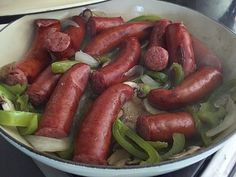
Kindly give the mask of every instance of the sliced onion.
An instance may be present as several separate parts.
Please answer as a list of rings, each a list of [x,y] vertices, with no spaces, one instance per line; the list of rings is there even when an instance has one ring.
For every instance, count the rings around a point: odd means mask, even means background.
[[[128,71],[124,74],[125,76],[129,78],[134,77],[136,78],[142,76],[144,72],[144,70],[143,66],[139,65],[136,65],[133,67]]]
[[[36,150],[44,152],[55,152],[67,150],[71,145],[71,138],[66,138],[60,139],[45,137],[41,136],[29,135],[27,136],[25,136],[25,138]]]
[[[163,113],[164,111],[159,110],[153,107],[149,104],[147,99],[144,99],[143,102],[144,108],[145,106],[146,111],[152,114],[154,114]]]
[[[89,65],[92,67],[98,67],[99,63],[96,59],[86,53],[85,53],[81,51],[77,51],[75,54],[75,60],[76,60]]]
[[[110,157],[107,160],[107,161],[109,165],[118,166],[124,166],[126,163],[126,161],[130,161],[131,160],[130,157],[131,157],[129,153],[126,150],[122,149],[118,149],[113,153],[112,153]]]
[[[222,132],[233,125],[234,123],[235,125],[236,119],[236,105],[235,105],[233,100],[229,97],[228,96],[228,101],[226,105],[226,110],[227,114],[224,119],[219,125],[214,128],[209,130],[206,132],[206,136],[211,137],[212,137]]]
[[[126,81],[128,82],[123,82],[123,84],[125,84],[133,88],[134,89],[139,89],[140,88],[138,84],[134,82],[130,81]]]
[[[15,109],[14,104],[12,103],[13,102],[8,99],[3,95],[0,96],[2,109],[8,111],[14,111]]]
[[[69,26],[78,27],[80,26],[74,21],[70,19],[66,19],[61,22],[62,28],[63,29],[64,29]]]
[[[197,146],[190,146],[187,151],[182,152],[182,153],[176,154],[173,156],[169,158],[171,159],[177,159],[185,156],[190,155],[201,149],[201,147]]]
[[[221,96],[214,102],[214,106],[217,108],[219,108],[226,105],[227,101],[228,101],[229,95],[226,94]]]
[[[141,79],[143,83],[148,85],[152,87],[158,87],[159,85],[159,83],[157,82],[149,76],[145,74],[143,75],[142,75],[140,79]]]

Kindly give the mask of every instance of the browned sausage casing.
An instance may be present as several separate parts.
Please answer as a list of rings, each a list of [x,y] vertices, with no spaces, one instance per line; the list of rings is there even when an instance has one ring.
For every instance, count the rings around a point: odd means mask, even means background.
[[[191,36],[193,47],[195,57],[198,67],[211,66],[217,69],[221,72],[223,72],[223,68],[220,60],[205,44],[198,39],[192,35]]]
[[[30,49],[24,57],[24,58],[16,62],[14,66],[9,69],[4,77],[4,82],[10,85],[29,83],[32,83],[39,73],[43,70],[50,64],[51,60],[51,58],[46,48],[46,40],[48,36],[56,31],[60,31],[60,22],[59,20],[49,19],[39,19],[35,21],[36,31],[35,37]]]
[[[190,114],[186,112],[176,112],[174,113],[163,113],[155,115],[147,116],[142,116],[138,117],[136,125],[136,129],[139,135],[145,139],[145,140],[154,141],[171,141],[173,133],[181,133],[188,137],[192,136],[196,131],[195,126],[194,120],[191,114]]]
[[[90,67],[85,64],[76,64],[65,73],[63,75],[60,79],[53,93],[48,102],[45,110],[40,121],[39,127],[36,133],[36,135],[44,136],[49,137],[60,138],[67,137],[70,131],[71,126],[73,121],[73,118],[75,114],[81,97],[87,84],[90,72]]]
[[[130,69],[138,63],[141,54],[141,50],[140,45],[137,39],[138,38],[131,37],[124,41],[121,51],[118,57],[113,61],[109,64],[104,67],[99,69],[93,73],[91,77],[93,90],[97,93],[100,93],[105,89],[110,86],[127,80],[129,78],[124,74]]]
[[[112,124],[116,119],[121,108],[125,102],[129,100],[132,96],[134,92],[130,86],[123,84],[118,84],[110,87],[105,91],[96,99],[81,125],[75,144],[75,151],[73,160],[79,162],[90,164],[98,164],[103,165],[108,164],[106,160],[108,155],[112,132]]]
[[[170,90],[164,89],[157,89],[151,90],[147,96],[148,102],[153,106],[159,109],[168,110],[170,110],[180,108],[199,101],[213,91],[216,87],[220,85],[222,81],[222,74],[217,69],[210,67],[203,67],[194,73],[190,75],[179,85],[175,88]]]
[[[122,17],[101,17],[93,16],[91,17],[90,17],[88,22],[87,25],[88,31],[90,32],[91,36],[97,35],[95,34],[97,33],[110,28],[113,27],[121,25],[124,23],[124,19],[123,21]]]
[[[72,19],[74,22],[78,24],[78,26],[68,26],[64,32],[59,32],[55,33],[52,35],[50,35],[47,41],[47,47],[50,52],[52,52],[55,57],[60,60],[71,58],[75,53],[77,51],[80,49],[80,46],[84,38],[86,30],[86,24],[84,19],[80,16],[76,16],[72,17]]]
[[[185,76],[187,76],[192,73],[196,70],[196,64],[193,50],[191,38],[185,26],[181,23],[173,23],[169,25],[168,25],[166,29],[166,43],[169,54],[170,60],[170,64],[175,63],[173,62],[178,63],[182,65],[183,67],[184,72]]]
[[[53,91],[61,75],[52,73],[51,68],[51,66],[50,66],[46,68],[29,87],[27,91],[27,93],[29,96],[30,102],[35,106],[37,106],[46,103]]]
[[[168,20],[166,19],[162,19],[160,20],[155,23],[151,33],[149,42],[149,46],[148,46],[149,48],[153,46],[159,46],[165,48],[166,48],[166,44],[165,37],[166,27],[172,23]]]
[[[153,25],[153,23],[147,22],[129,22],[131,23],[126,23],[122,25],[106,30],[102,32],[93,38],[86,46],[84,51],[89,54],[93,56],[99,56],[108,52],[119,45],[125,38],[130,37],[136,37],[140,39],[145,37],[149,34],[149,30]]]
[[[166,68],[168,64],[169,55],[165,48],[166,48],[165,38],[165,34],[166,28],[171,23],[170,21],[165,19],[160,19],[162,20],[157,21],[154,26],[152,32],[150,36],[148,48],[145,54],[144,59],[144,64],[148,69],[156,71],[160,71]]]

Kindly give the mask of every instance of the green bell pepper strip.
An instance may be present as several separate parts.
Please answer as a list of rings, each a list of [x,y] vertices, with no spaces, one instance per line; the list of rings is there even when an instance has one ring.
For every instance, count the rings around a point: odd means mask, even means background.
[[[209,146],[212,142],[212,139],[211,138],[206,136],[206,132],[207,130],[204,126],[199,118],[198,114],[196,114],[198,113],[194,111],[193,110],[192,115],[194,119],[196,128],[198,133],[201,137],[201,139],[205,146]]]
[[[157,81],[162,83],[166,83],[168,80],[168,75],[162,72],[160,72],[148,71],[147,74],[148,75]]]
[[[26,135],[30,135],[32,134],[37,130],[38,126],[38,115],[36,115],[32,117],[30,122],[29,123],[27,127],[18,127],[18,131],[19,131],[21,135],[25,136]]]
[[[212,127],[214,127],[219,124],[222,119],[226,115],[226,111],[224,107],[222,106],[218,109],[217,109],[208,101],[209,102],[205,102],[199,105],[201,105],[201,106],[198,112],[198,116],[202,122],[206,122],[207,123]]]
[[[51,69],[53,73],[64,73],[74,65],[80,63],[79,61],[71,60],[65,60],[63,61],[55,62],[51,64]]]
[[[156,15],[142,15],[137,17],[136,17],[128,21],[129,22],[133,22],[144,21],[148,21],[153,22],[161,19],[161,17]]]
[[[15,95],[19,95],[23,94],[26,90],[27,88],[27,84],[21,84],[23,85],[19,84],[18,84],[11,86],[4,84],[2,84],[3,86],[4,87],[8,90]]]
[[[167,148],[168,147],[168,143],[167,142],[155,141],[145,141],[147,142],[157,150],[164,149],[162,148]]]
[[[0,85],[0,95],[3,95],[4,96],[11,101],[14,101],[16,98],[16,96],[5,87],[6,86]]]
[[[119,144],[132,155],[141,159],[144,160],[141,164],[151,164],[157,162],[158,162],[162,159],[161,158],[156,150],[148,143],[140,137],[132,130],[129,128],[118,119],[114,122],[112,131],[114,137]],[[139,148],[139,149],[130,143],[127,139],[128,139],[135,143]],[[142,149],[143,151],[139,150]]]
[[[38,125],[38,120],[39,114],[35,113],[26,112],[16,111],[6,111],[0,110],[0,125],[11,126],[21,127],[25,127],[28,129],[22,130],[20,131],[24,133],[26,133],[25,134],[34,132],[37,129]]]
[[[168,159],[170,157],[183,151],[185,146],[185,136],[182,134],[178,133],[174,133],[173,136],[173,144],[170,150],[166,153],[161,156],[164,159]]]
[[[17,111],[33,112],[37,112],[30,102],[29,101],[29,96],[25,94],[24,94],[20,96],[18,95],[17,94],[17,98],[15,102],[15,106]]]
[[[181,83],[184,78],[184,73],[183,69],[181,65],[177,63],[173,63],[170,68],[170,71],[171,75],[170,77],[172,77],[174,76],[173,80],[172,78],[170,79],[173,81],[173,85],[175,86]]]

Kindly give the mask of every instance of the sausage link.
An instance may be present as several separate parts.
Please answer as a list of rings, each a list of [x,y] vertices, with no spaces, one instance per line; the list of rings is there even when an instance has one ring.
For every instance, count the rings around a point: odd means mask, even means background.
[[[36,130],[36,135],[44,136],[48,137],[61,138],[68,136],[72,124],[73,118],[76,112],[81,96],[83,93],[87,84],[90,72],[90,67],[85,64],[76,64],[65,73],[60,79],[55,89],[48,102],[45,110],[40,121],[39,127],[37,131]]]
[[[198,67],[211,66],[217,69],[221,72],[223,72],[223,68],[220,60],[205,44],[198,39],[192,35],[191,36],[193,47],[195,57]]]
[[[190,114],[186,112],[176,112],[174,113],[163,113],[155,115],[149,116],[142,116],[138,117],[136,124],[136,129],[140,136],[144,138],[145,140],[154,141],[171,141],[173,133],[181,133],[185,135],[187,137],[191,137],[196,131],[194,120],[191,114]]]
[[[166,48],[166,44],[165,37],[166,27],[171,24],[171,21],[170,21],[166,19],[162,19],[158,21],[157,21],[154,25],[153,29],[151,33],[149,41],[149,46],[147,47],[151,48],[153,46],[159,46],[165,48]]]
[[[167,49],[169,53],[170,60],[170,64],[175,63],[173,62],[178,63],[182,65],[183,67],[184,72],[185,76],[187,76],[192,73],[196,70],[196,64],[193,50],[192,43],[190,35],[185,27],[182,23],[171,23],[166,29],[166,39]]]
[[[109,152],[109,148],[111,140],[112,128],[113,123],[116,119],[119,112],[124,103],[129,100],[132,96],[134,92],[130,86],[123,84],[118,84],[108,88],[106,91],[105,91],[96,99],[84,120],[80,128],[78,133],[78,137],[76,138],[75,151],[73,160],[79,162],[90,164],[104,164],[102,165],[108,164],[106,160]]]
[[[153,28],[153,23],[147,22],[129,22],[131,23],[126,23],[122,25],[115,27],[109,29],[102,32],[93,38],[87,45],[84,51],[90,55],[95,57],[104,54],[108,52],[119,45],[125,38],[130,37],[136,37],[139,39],[145,38],[149,33],[149,28],[150,30],[152,26]]]
[[[87,25],[88,30],[91,36],[95,36],[98,33],[102,31],[110,28],[113,27],[121,25],[124,23],[124,19],[123,21],[122,17],[99,17],[93,16],[91,17],[90,17],[88,22]]]
[[[59,74],[53,74],[51,70],[51,66],[49,66],[41,73],[33,83],[34,84],[30,85],[27,91],[30,101],[34,106],[37,106],[43,104],[47,102],[55,87],[61,75]]]
[[[73,22],[74,21],[78,24],[78,28],[77,26],[69,26],[64,32],[60,32],[54,33],[55,34],[49,36],[47,42],[47,47],[50,52],[52,52],[55,57],[60,60],[71,58],[75,53],[77,51],[80,49],[80,46],[84,38],[86,30],[86,26],[85,22],[83,18],[79,16],[76,16],[72,17]]]
[[[126,72],[138,63],[141,53],[141,48],[137,38],[131,37],[126,40],[125,40],[123,44],[122,49],[118,57],[112,62],[104,67],[99,69],[93,73],[91,74],[92,86],[93,90],[97,93],[101,93],[104,90],[110,86],[127,80],[128,78],[125,74]]]
[[[164,49],[166,48],[165,39],[165,35],[166,27],[171,23],[169,20],[163,19],[155,23],[152,32],[150,36],[148,48],[144,56],[144,64],[148,69],[156,71],[160,71],[166,68],[168,64],[168,61],[169,57],[168,52]]]
[[[199,101],[210,93],[217,87],[221,84],[223,77],[222,79],[222,75],[217,69],[210,67],[203,67],[194,73],[190,75],[179,85],[175,88],[170,90],[164,89],[157,89],[151,90],[147,96],[147,98],[150,104],[155,107],[161,109],[166,110],[170,110],[180,108]]]
[[[5,83],[11,85],[28,83],[32,83],[42,70],[43,70],[50,64],[51,60],[51,58],[46,48],[46,40],[48,36],[53,33],[60,30],[60,22],[59,20],[49,19],[39,19],[35,21],[36,31],[35,37],[30,49],[26,54],[23,59],[22,59],[18,61],[6,72],[4,77],[3,79]]]

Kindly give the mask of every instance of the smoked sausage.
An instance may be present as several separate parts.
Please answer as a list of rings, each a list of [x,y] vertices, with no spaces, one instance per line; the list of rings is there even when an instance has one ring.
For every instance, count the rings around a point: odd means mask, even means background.
[[[103,17],[93,16],[89,18],[87,25],[88,30],[91,36],[93,36],[97,34],[97,33],[110,28],[113,27],[121,25],[125,22],[124,21],[122,17]]]
[[[108,52],[119,45],[125,38],[130,37],[136,37],[139,39],[141,39],[149,35],[149,30],[153,27],[153,23],[149,22],[129,22],[131,23],[126,23],[122,25],[115,27],[109,29],[102,32],[96,36],[89,42],[85,48],[84,52],[94,57],[99,56]]]
[[[51,66],[50,66],[46,68],[28,88],[27,93],[29,97],[31,103],[35,106],[37,106],[46,103],[53,91],[61,75],[59,74],[53,74],[51,70]]]
[[[90,164],[94,164],[103,165],[107,164],[106,160],[109,152],[110,142],[111,142],[112,128],[113,123],[116,119],[119,112],[123,105],[126,101],[130,100],[134,92],[130,86],[123,84],[118,84],[110,87],[105,91],[96,99],[91,108],[84,119],[78,133],[75,144],[75,151],[73,160],[79,162]]]
[[[151,90],[147,96],[148,102],[154,107],[164,110],[171,110],[176,109],[195,103],[199,101],[210,93],[218,86],[222,83],[222,74],[217,69],[210,67],[203,67],[194,73],[190,75],[185,79],[175,88],[170,90],[164,89],[157,89]]]
[[[181,133],[185,135],[185,137],[191,137],[196,131],[194,120],[191,114],[190,114],[186,112],[177,112],[173,113],[163,113],[155,115],[147,116],[142,116],[138,117],[136,124],[136,129],[139,135],[146,140],[151,141],[168,141],[172,140],[172,137],[173,133]]]
[[[156,71],[160,71],[166,68],[168,64],[169,55],[165,48],[166,48],[165,39],[165,35],[166,27],[171,23],[170,21],[165,19],[160,19],[162,20],[157,21],[154,26],[152,32],[150,36],[148,48],[144,56],[144,64],[148,69]]]
[[[165,37],[166,27],[171,24],[171,21],[166,19],[162,19],[158,21],[154,24],[154,25],[150,36],[149,43],[148,47],[151,48],[153,46],[159,46],[165,48],[166,48],[166,44]]]
[[[92,73],[91,77],[92,85],[93,90],[97,93],[100,93],[108,87],[115,84],[122,82],[127,80],[128,78],[125,74],[126,72],[138,63],[141,54],[141,50],[140,45],[137,39],[138,38],[131,37],[124,41],[122,48],[118,57],[114,59],[111,63],[103,67]]]
[[[69,26],[64,32],[60,32],[54,33],[55,34],[49,36],[47,40],[47,47],[50,52],[52,52],[55,57],[60,60],[71,58],[75,53],[77,51],[80,49],[80,46],[84,38],[86,31],[86,24],[84,19],[80,16],[75,16],[71,19],[79,26]]]
[[[73,118],[76,112],[81,96],[83,93],[87,84],[90,72],[90,67],[85,64],[76,64],[65,73],[63,75],[60,79],[53,93],[48,102],[45,110],[40,121],[38,130],[36,131],[36,135],[57,138],[63,138],[68,136],[70,131],[71,126],[73,121]]]
[[[191,36],[193,47],[193,49],[195,57],[198,67],[211,66],[217,69],[221,72],[223,72],[223,68],[220,60],[205,44],[198,39],[192,35]]]
[[[169,51],[170,64],[174,63],[178,63],[182,65],[184,71],[185,77],[192,73],[196,70],[196,65],[193,48],[192,45],[192,41],[190,35],[187,30],[185,26],[181,23],[173,23],[169,25],[168,25],[166,29],[166,42],[168,53]]]
[[[48,36],[57,31],[60,31],[60,22],[59,20],[51,19],[39,19],[35,21],[36,31],[35,37],[30,49],[26,54],[23,59],[20,60],[15,63],[10,67],[8,69],[4,74],[2,79],[6,84],[11,85],[19,84],[32,83],[42,70],[43,70],[50,64],[51,60],[51,58],[46,48],[46,40]]]

